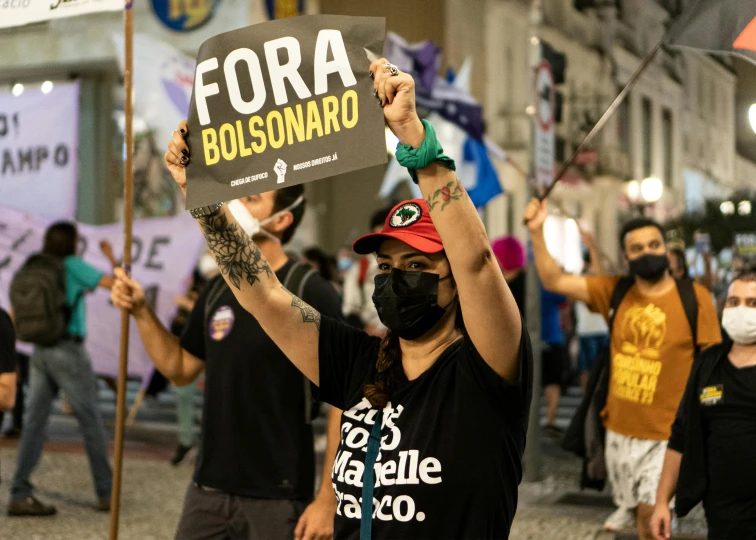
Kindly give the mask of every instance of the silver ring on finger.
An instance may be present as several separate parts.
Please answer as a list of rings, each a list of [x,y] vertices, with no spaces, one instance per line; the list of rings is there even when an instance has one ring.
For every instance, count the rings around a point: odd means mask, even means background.
[[[397,66],[390,63],[386,63],[384,67],[390,75],[391,76],[398,76],[400,72]]]

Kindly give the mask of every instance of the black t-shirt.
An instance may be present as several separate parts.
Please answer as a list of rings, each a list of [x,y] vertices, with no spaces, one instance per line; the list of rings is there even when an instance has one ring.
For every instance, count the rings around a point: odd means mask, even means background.
[[[207,285],[198,299],[181,339],[181,345],[187,351],[205,362],[205,395],[200,450],[195,473],[195,483],[245,497],[306,500],[312,497],[314,488],[314,457],[312,428],[306,421],[305,386],[310,384],[265,333],[255,318],[243,309],[228,286],[222,283],[221,295],[216,297],[218,277]],[[341,301],[333,287],[318,275],[312,275],[306,285],[302,299],[324,315],[340,317]],[[294,263],[290,261],[275,274],[282,283]],[[209,294],[218,299],[210,307],[206,323],[206,303]]]
[[[0,373],[11,373],[16,371],[15,332],[12,322],[7,312],[0,308]]]
[[[723,358],[713,370],[711,376],[699,390],[706,448],[708,490],[704,499],[704,504],[710,523],[710,537],[717,539],[756,539],[756,461],[753,456],[756,445],[756,366],[737,368],[727,358]]]
[[[510,385],[499,377],[480,356],[467,336],[449,346],[435,363],[417,379],[408,381],[400,368],[400,381],[383,413],[381,450],[376,461],[373,530],[373,539],[507,539],[517,505],[518,487],[522,474],[521,458],[525,446],[532,379],[532,356],[527,332],[523,328],[522,341],[511,346],[520,350],[520,382]],[[363,395],[364,384],[374,378],[380,340],[342,323],[323,318],[320,333],[320,397],[326,402],[345,410],[341,422],[341,441],[332,473],[332,479],[338,500],[334,539],[339,540],[359,540],[362,480],[368,436],[376,415]]]

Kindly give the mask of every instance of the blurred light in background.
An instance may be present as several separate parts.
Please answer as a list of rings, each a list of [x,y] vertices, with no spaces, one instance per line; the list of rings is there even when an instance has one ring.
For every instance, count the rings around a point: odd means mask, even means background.
[[[738,203],[738,214],[742,216],[746,216],[751,214],[752,208],[751,202],[747,200],[743,200]]]
[[[629,199],[633,202],[639,202],[641,193],[640,190],[640,184],[637,180],[633,180],[628,182],[626,186],[626,192]]]
[[[751,127],[755,134],[756,132],[756,103],[755,103],[750,106],[749,111],[749,122]]]
[[[12,87],[12,94],[17,97],[24,93],[24,88],[23,84],[17,83]]]
[[[54,86],[52,81],[47,80],[43,82],[41,86],[41,90],[44,94],[48,94],[52,91]]]
[[[549,252],[566,272],[574,274],[582,274],[583,264],[582,245],[578,225],[574,219],[551,215],[546,220],[544,224],[544,235],[546,240],[547,248]]]
[[[658,178],[650,177],[643,180],[640,185],[640,190],[643,200],[648,203],[654,203],[661,199],[664,187],[662,181]]]
[[[723,201],[720,205],[720,210],[723,215],[730,215],[734,214],[735,210],[735,206],[733,202],[731,201]]]

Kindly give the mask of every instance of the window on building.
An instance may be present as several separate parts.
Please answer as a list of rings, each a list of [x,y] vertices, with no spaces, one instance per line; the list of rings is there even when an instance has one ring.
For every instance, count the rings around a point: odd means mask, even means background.
[[[671,110],[665,108],[662,112],[662,127],[664,166],[664,182],[667,187],[672,187],[674,182],[673,159],[674,150],[673,147],[673,119]]]
[[[648,97],[643,97],[642,102],[642,124],[641,129],[643,140],[643,153],[642,157],[643,167],[643,178],[651,177],[652,163],[652,111],[651,102]]]

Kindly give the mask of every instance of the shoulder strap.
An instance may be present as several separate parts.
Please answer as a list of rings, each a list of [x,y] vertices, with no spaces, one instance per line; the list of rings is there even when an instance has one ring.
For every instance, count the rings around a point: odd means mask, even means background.
[[[284,280],[283,286],[298,298],[302,299],[306,285],[311,277],[317,272],[313,267],[306,263],[302,263],[296,262],[289,270]],[[308,378],[303,376],[304,385],[305,424],[312,424],[313,414],[313,400],[311,384]]]
[[[634,278],[623,275],[617,283],[613,291],[610,303],[609,320],[609,330],[611,334],[613,328],[613,324],[616,313],[622,301],[635,282]]]
[[[698,302],[694,287],[694,283],[692,279],[675,280],[675,281],[691,331],[695,351],[698,352],[699,349],[697,341],[698,304]]]
[[[215,280],[210,282],[208,285],[209,288],[208,293],[205,299],[204,310],[204,316],[205,328],[207,328],[212,309],[225,291],[226,285],[224,278],[222,276],[218,276]]]

